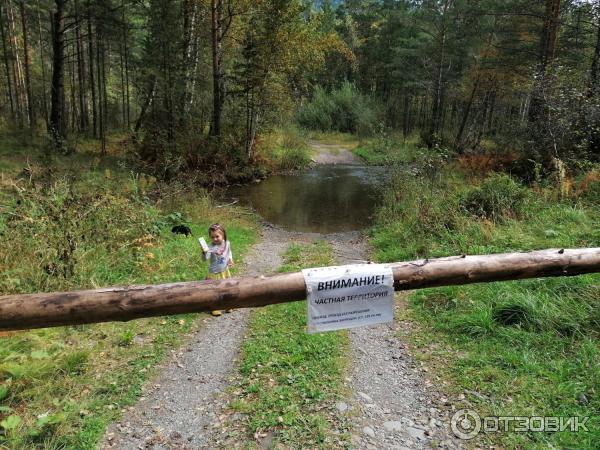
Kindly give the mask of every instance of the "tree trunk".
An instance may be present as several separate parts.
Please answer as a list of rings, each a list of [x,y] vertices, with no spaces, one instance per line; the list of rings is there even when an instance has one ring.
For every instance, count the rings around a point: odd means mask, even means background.
[[[22,77],[16,32],[14,23],[15,21],[10,0],[6,0],[6,8],[8,40],[8,45],[10,57],[12,76],[14,84],[14,96],[16,111],[16,123],[19,128],[23,128],[23,81]]]
[[[548,80],[548,67],[553,61],[555,56],[559,25],[560,7],[560,0],[545,0],[545,9],[544,22],[540,42],[540,60],[529,106],[529,120],[532,124],[542,119],[543,113],[546,107],[545,103],[544,94]]]
[[[125,128],[127,119],[126,114],[125,83],[124,54],[123,46],[124,45],[120,44],[119,49],[119,63],[121,87],[121,105],[122,127]]]
[[[148,109],[152,104],[154,99],[156,89],[156,84],[157,82],[156,77],[152,76],[149,86],[148,94],[143,104],[141,109],[140,114],[136,122],[134,129],[134,134],[137,134],[141,128]]]
[[[105,125],[104,120],[105,116],[104,111],[104,103],[103,99],[104,91],[103,87],[104,79],[103,81],[104,67],[103,63],[104,53],[104,47],[102,31],[97,24],[96,31],[97,35],[96,46],[96,67],[97,71],[98,101],[98,126],[99,136],[101,143],[101,154],[103,157],[106,153],[105,130]]]
[[[247,308],[301,300],[306,298],[306,287],[303,274],[299,272],[277,275],[152,285],[143,285],[57,293],[0,296],[0,330],[15,330],[114,321],[128,321],[138,318],[236,308]],[[600,248],[547,250],[526,253],[514,253],[478,256],[460,256],[395,263],[391,264],[395,290],[409,290],[443,286],[544,277],[570,276],[600,272]]]
[[[258,114],[254,96],[255,96],[254,89],[248,89],[246,96],[246,136],[245,149],[247,158],[251,159],[253,155],[254,144],[255,142]]]
[[[411,111],[413,99],[410,93],[405,93],[404,96],[403,106],[402,125],[403,139],[405,142],[407,138],[411,132],[411,122],[412,116]]]
[[[487,128],[486,133],[489,135],[494,135],[496,134],[494,130],[493,131],[494,115],[496,107],[497,94],[497,90],[494,88],[491,93],[491,98],[489,106],[489,110],[487,122]]]
[[[75,0],[75,6],[76,26],[75,30],[76,36],[77,76],[78,74],[78,95],[80,118],[79,128],[83,131],[87,131],[89,125],[89,121],[87,101],[87,91],[85,79],[86,74],[84,48],[83,39],[81,31],[81,27],[83,23],[83,19],[80,12],[79,4],[79,0]]]
[[[6,35],[4,25],[4,21],[2,11],[2,4],[0,4],[0,31],[2,40],[4,61],[6,71],[7,85],[7,89],[10,105],[12,122],[16,122],[16,117],[14,101],[13,94],[13,87],[11,75],[11,68],[9,59],[9,55],[7,46]]]
[[[126,90],[125,94],[126,100],[126,121],[127,129],[129,130],[131,125],[130,114],[130,101],[129,78],[129,61],[128,57],[129,53],[128,42],[128,28],[126,20],[125,8],[125,4],[124,0],[122,0],[121,6],[122,8],[123,35],[124,54],[125,72],[125,86]]]
[[[70,61],[69,67],[70,89],[70,103],[69,103],[71,115],[71,130],[73,131],[77,130],[78,126],[77,116],[78,110],[77,112],[76,77],[76,67],[75,69],[76,62],[75,57],[76,40],[74,36],[72,36],[71,40],[73,44],[70,51],[71,56]]]
[[[195,1],[191,11],[189,3],[186,0],[184,8],[185,14],[187,18],[184,28],[185,32],[185,43],[183,59],[184,66],[183,71],[185,75],[184,84],[184,88],[182,98],[182,112],[181,117],[183,122],[186,120],[193,102],[193,95],[192,90],[196,86],[194,81],[198,59],[197,38],[197,34],[196,27],[198,11],[198,6]]]
[[[29,42],[25,6],[25,2],[21,0],[20,5],[21,20],[23,39],[24,61],[25,83],[26,89],[27,107],[29,127],[35,127],[35,113],[33,103],[33,99],[31,79],[30,68]]]
[[[590,71],[590,77],[588,93],[588,98],[592,99],[592,102],[600,100],[600,21],[597,25],[596,35],[596,43]],[[591,123],[591,132],[589,138],[588,148],[591,154],[595,155],[596,160],[600,160],[600,123]]]
[[[98,138],[98,114],[95,77],[94,56],[92,18],[92,13],[90,0],[88,0],[86,5],[87,13],[88,46],[90,89],[92,99],[91,103],[92,107],[92,134],[94,138]]]
[[[435,84],[432,101],[431,117],[429,131],[427,138],[427,143],[430,147],[436,144],[441,138],[444,107],[445,82],[444,69],[446,54],[447,37],[446,16],[451,5],[451,0],[446,0],[443,2],[440,35],[440,55],[437,62]]]
[[[464,149],[464,146],[462,141],[464,130],[466,126],[473,102],[476,93],[479,85],[480,79],[479,73],[478,73],[472,90],[467,104],[465,108],[459,129],[455,139],[454,145],[461,154]]]
[[[598,95],[600,92],[600,16],[598,19],[599,22],[596,27],[596,42],[590,70],[589,92],[589,96]]]
[[[44,53],[44,48],[42,34],[42,30],[40,9],[39,0],[37,0],[36,4],[37,10],[39,46],[40,57],[40,61],[42,77],[42,105],[44,118],[47,128],[49,123],[47,99],[46,83],[47,85],[46,67]]]
[[[213,136],[219,136],[221,132],[221,127],[222,109],[224,101],[224,87],[221,63],[222,53],[222,0],[211,0],[211,24],[212,46],[213,89],[213,118],[210,133]]]
[[[52,37],[53,51],[53,68],[51,92],[51,109],[49,125],[49,132],[54,144],[56,151],[63,151],[63,142],[66,136],[66,129],[64,121],[64,38],[64,9],[66,0],[55,0],[56,8],[53,17]]]

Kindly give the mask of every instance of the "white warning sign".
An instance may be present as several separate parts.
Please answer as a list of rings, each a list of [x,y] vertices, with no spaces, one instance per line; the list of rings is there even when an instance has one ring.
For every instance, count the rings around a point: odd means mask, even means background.
[[[392,268],[388,265],[380,264],[362,264],[308,269],[302,270],[307,288],[308,328],[309,333],[357,327],[392,321],[394,312],[394,296]]]

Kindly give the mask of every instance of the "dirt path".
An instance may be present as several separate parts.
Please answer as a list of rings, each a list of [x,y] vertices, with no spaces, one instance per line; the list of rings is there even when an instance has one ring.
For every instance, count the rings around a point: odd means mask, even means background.
[[[335,144],[326,144],[316,141],[311,140],[309,143],[312,148],[316,150],[317,154],[313,156],[312,161],[317,164],[330,164],[334,165],[338,164],[363,165],[364,163],[361,159],[346,148],[344,146]]]
[[[354,410],[352,437],[353,448],[362,449],[386,449],[461,448],[460,442],[453,438],[449,430],[450,420],[446,411],[439,408],[439,396],[431,383],[427,381],[418,364],[411,355],[407,347],[398,337],[398,330],[407,324],[396,321],[392,323],[352,330],[350,334],[352,346],[352,373],[347,381],[353,393],[348,406],[349,411]]]
[[[336,403],[337,412],[346,417],[350,425],[352,449],[389,449],[460,448],[460,444],[453,440],[448,430],[449,420],[445,413],[436,407],[439,395],[424,378],[405,344],[398,337],[398,330],[407,324],[396,321],[392,323],[353,329],[349,332],[351,343],[351,369],[344,383],[352,394],[346,401]],[[367,244],[357,235],[347,234],[347,240],[342,236],[332,242],[339,264],[353,264],[368,259],[369,251]],[[397,309],[403,304],[398,294]]]
[[[122,420],[110,426],[101,445],[102,449],[168,449],[229,448],[245,445],[227,432],[226,426],[232,419],[226,412],[233,395],[226,390],[235,375],[236,362],[249,315],[249,310],[241,309],[217,318],[206,317],[202,328],[190,336],[186,343],[162,366],[156,378],[148,384],[139,402],[125,413]],[[389,449],[460,448],[460,443],[450,437],[448,430],[449,421],[445,413],[435,406],[438,395],[422,374],[407,348],[397,336],[399,328],[408,324],[395,323],[350,330],[352,367],[345,380],[350,397],[331,406],[340,419],[340,433],[349,428],[353,449]],[[291,242],[312,242],[322,238],[331,244],[339,264],[353,264],[367,262],[370,250],[359,232],[328,234],[290,232],[265,224],[261,240],[248,255],[243,275],[267,274],[275,271],[282,263],[281,255]],[[311,143],[320,153],[316,160],[320,163],[361,163],[351,152],[338,146]]]
[[[160,367],[158,376],[148,384],[139,402],[125,413],[122,420],[110,426],[100,447],[104,449],[134,450],[143,449],[187,449],[210,448],[214,425],[218,422],[222,406],[218,394],[227,387],[229,375],[234,368],[241,340],[244,335],[249,313],[249,309],[239,309],[219,317],[208,317],[204,319],[204,326],[190,337],[180,349],[172,352],[172,357]],[[281,254],[288,246],[291,234],[266,226],[262,234],[261,242],[254,247],[246,259],[244,275],[268,274],[275,271],[281,264]]]

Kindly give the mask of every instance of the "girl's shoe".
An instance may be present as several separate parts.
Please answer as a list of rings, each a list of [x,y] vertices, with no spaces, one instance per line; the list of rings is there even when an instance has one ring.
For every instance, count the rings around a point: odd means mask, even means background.
[[[218,310],[215,310],[210,313],[214,316],[220,316],[222,315],[222,311]]]
[[[228,309],[224,312],[229,313],[230,313],[234,311],[233,307],[232,309]]]

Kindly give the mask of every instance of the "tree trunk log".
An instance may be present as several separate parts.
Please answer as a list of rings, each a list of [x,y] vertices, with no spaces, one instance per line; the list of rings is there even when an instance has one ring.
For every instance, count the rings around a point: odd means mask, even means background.
[[[255,307],[306,299],[305,284],[302,272],[269,276],[175,283],[159,285],[143,285],[68,292],[0,296],[0,330],[14,330],[113,321],[126,321],[145,317],[236,308]],[[516,253],[476,256],[461,256],[390,264],[393,270],[395,290],[401,290],[540,277],[571,276],[588,273],[600,272],[600,248],[589,249],[547,250],[528,253]]]

